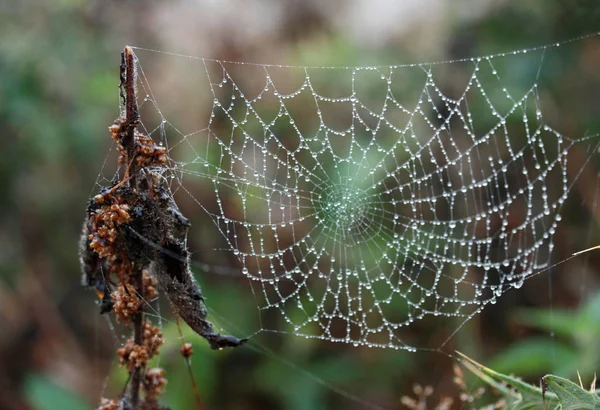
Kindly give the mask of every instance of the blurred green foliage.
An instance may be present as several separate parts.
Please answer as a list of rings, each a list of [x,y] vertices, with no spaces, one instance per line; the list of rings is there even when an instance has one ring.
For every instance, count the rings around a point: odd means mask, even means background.
[[[578,373],[584,378],[591,378],[597,372],[600,361],[600,353],[597,348],[597,341],[600,336],[600,294],[596,294],[574,311],[556,308],[518,310],[514,313],[513,320],[516,324],[530,328],[541,330],[541,334],[525,338],[514,343],[498,355],[490,362],[490,366],[496,370],[505,373],[509,372],[523,377],[538,374],[542,372],[549,372],[563,377],[574,378]]]
[[[33,408],[41,410],[52,410],[56,409],[75,410],[81,410],[89,408],[89,404],[76,393],[56,384],[47,377],[33,374],[31,374],[25,382],[24,391],[30,402]]]

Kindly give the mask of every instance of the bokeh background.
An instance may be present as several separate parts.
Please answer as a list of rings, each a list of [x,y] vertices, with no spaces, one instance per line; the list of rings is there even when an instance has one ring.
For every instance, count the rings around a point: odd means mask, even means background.
[[[94,191],[111,143],[107,128],[118,114],[118,55],[126,44],[218,59],[283,64],[336,65],[366,65],[434,61],[489,54],[559,41],[599,31],[600,7],[592,0],[533,0],[528,2],[503,0],[409,0],[287,1],[265,0],[178,1],[168,2],[59,0],[52,2],[4,0],[0,6],[0,121],[1,137],[0,184],[3,191],[0,210],[0,409],[94,409],[102,396],[114,397],[126,383],[126,373],[117,366],[114,350],[127,334],[99,315],[94,294],[80,287],[78,240],[88,198]],[[361,409],[369,403],[387,408],[401,408],[400,396],[411,394],[414,382],[435,387],[431,405],[441,396],[458,397],[458,388],[452,382],[452,359],[440,353],[424,351],[414,353],[361,348],[265,333],[249,346],[231,351],[211,352],[200,338],[186,332],[196,351],[191,365],[203,409]],[[588,253],[527,281],[521,290],[508,292],[460,330],[453,345],[499,371],[512,372],[534,383],[547,371],[574,378],[578,369],[588,382],[600,364],[597,342],[600,332],[600,253]],[[553,119],[567,135],[582,135],[589,129],[600,129],[600,40],[599,36],[571,44],[560,60],[547,61],[545,85],[561,108]],[[197,275],[218,323],[228,331],[239,335],[256,328],[255,302],[244,281],[212,267],[235,267],[235,261],[219,257],[216,232],[197,215],[199,228],[191,244]],[[598,161],[593,157],[579,179],[564,210],[562,227],[556,236],[555,263],[563,260],[574,252],[600,243],[600,209],[597,205]],[[178,353],[181,344],[171,312],[164,308],[163,332],[167,341],[158,364],[166,369],[169,384],[163,402],[175,410],[198,407],[188,370]],[[175,94],[167,104],[169,112],[184,119],[190,104]],[[574,151],[573,163],[582,163],[590,154]]]

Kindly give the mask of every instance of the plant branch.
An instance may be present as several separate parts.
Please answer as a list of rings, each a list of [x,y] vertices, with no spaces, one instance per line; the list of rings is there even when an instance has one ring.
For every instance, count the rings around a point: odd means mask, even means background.
[[[134,55],[132,49],[126,46],[122,54],[121,75],[121,95],[124,96],[125,111],[124,124],[121,139],[122,144],[125,149],[127,154],[125,163],[129,165],[124,178],[129,178],[128,185],[136,191],[140,189],[137,176],[138,168],[135,163],[136,147],[136,130],[139,120],[139,115],[136,97],[136,83]],[[130,402],[133,409],[137,408],[142,374],[142,368],[135,366],[131,372],[131,379]],[[142,345],[143,341],[143,326],[144,318],[143,305],[141,305],[132,320],[134,328],[134,341],[135,345]],[[131,282],[140,298],[144,301],[144,292],[142,266],[134,264],[131,274]]]

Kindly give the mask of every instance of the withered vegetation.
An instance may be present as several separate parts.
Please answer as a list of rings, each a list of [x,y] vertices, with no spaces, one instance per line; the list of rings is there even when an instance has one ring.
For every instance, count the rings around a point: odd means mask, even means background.
[[[144,309],[158,294],[156,286],[166,294],[174,309],[194,331],[206,339],[213,349],[239,346],[247,340],[218,334],[207,319],[207,312],[201,292],[190,271],[186,236],[190,223],[181,213],[160,171],[165,169],[169,160],[166,149],[138,131],[140,121],[136,99],[135,55],[127,46],[122,54],[120,90],[124,108],[120,116],[109,129],[120,153],[119,162],[124,170],[123,175],[117,177],[109,187],[105,187],[89,201],[81,241],[80,256],[83,274],[82,281],[84,286],[94,288],[101,300],[100,314],[112,312],[118,321],[133,328],[133,335],[117,352],[120,362],[129,372],[129,381],[121,396],[116,400],[102,399],[98,409],[163,409],[157,401],[167,382],[162,368],[149,368],[148,361],[158,353],[158,349],[163,343],[161,331],[144,317]],[[186,360],[192,353],[191,344],[181,351]]]

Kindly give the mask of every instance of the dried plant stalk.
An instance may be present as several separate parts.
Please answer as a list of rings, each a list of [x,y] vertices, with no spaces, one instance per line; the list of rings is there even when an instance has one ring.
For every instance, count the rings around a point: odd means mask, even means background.
[[[155,144],[150,137],[140,133],[137,128],[140,119],[136,97],[135,57],[131,48],[126,47],[121,57],[121,96],[124,108],[120,116],[109,129],[120,153],[119,162],[125,169],[122,179],[114,181],[112,186],[103,189],[89,201],[81,242],[80,255],[84,286],[95,288],[101,300],[100,313],[113,312],[117,320],[133,328],[133,336],[117,352],[121,364],[128,369],[130,376],[128,386],[118,401],[103,399],[99,409],[159,409],[158,397],[166,384],[163,369],[148,369],[148,360],[158,353],[158,347],[163,343],[161,331],[144,318],[144,306],[157,295],[156,284],[166,294],[175,310],[193,330],[206,339],[213,349],[239,346],[247,340],[218,334],[207,319],[207,312],[201,292],[192,275],[189,266],[189,255],[185,239],[190,223],[181,213],[161,175],[152,170],[163,168],[168,164],[166,149]],[[140,393],[142,389],[146,392],[143,398]]]

